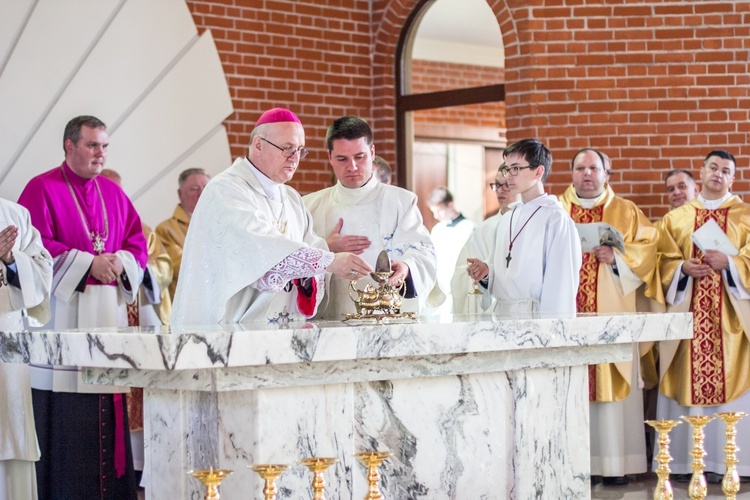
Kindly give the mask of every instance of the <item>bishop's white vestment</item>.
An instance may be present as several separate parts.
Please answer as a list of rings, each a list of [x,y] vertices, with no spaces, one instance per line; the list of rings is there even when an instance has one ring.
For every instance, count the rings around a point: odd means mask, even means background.
[[[341,234],[367,236],[372,244],[360,256],[375,269],[377,257],[382,250],[386,250],[391,260],[404,262],[408,267],[416,298],[403,300],[402,311],[420,311],[435,283],[436,261],[434,247],[417,206],[417,197],[413,193],[398,187],[381,183],[373,176],[365,185],[355,189],[349,189],[338,183],[332,187],[307,195],[303,199],[313,217],[315,233],[328,236],[340,219],[344,219]],[[355,312],[355,306],[349,295],[349,280],[331,276],[329,292],[318,316],[323,319],[342,319],[342,314]],[[359,279],[358,289],[362,289],[365,283],[374,283],[370,277]]]
[[[18,286],[8,282],[9,267],[0,262],[1,283],[0,288],[0,331],[12,336],[12,332],[24,331],[24,317],[33,325],[38,326],[47,322],[50,316],[49,299],[52,277],[52,258],[43,246],[39,232],[33,228],[28,211],[15,203],[0,199],[0,229],[13,225],[18,228],[18,236],[13,248],[14,266]],[[40,456],[34,424],[29,369],[27,365],[0,363],[0,500],[37,499],[35,464]]]
[[[170,325],[178,326],[277,320],[281,318],[302,319],[313,315],[323,294],[325,269],[333,260],[334,255],[328,251],[324,240],[313,234],[311,217],[300,196],[293,188],[272,181],[255,168],[247,158],[238,158],[232,166],[211,180],[204,190],[192,216],[183,251],[181,270],[174,301]],[[313,289],[308,310],[299,310],[305,299],[294,279],[311,278]]]

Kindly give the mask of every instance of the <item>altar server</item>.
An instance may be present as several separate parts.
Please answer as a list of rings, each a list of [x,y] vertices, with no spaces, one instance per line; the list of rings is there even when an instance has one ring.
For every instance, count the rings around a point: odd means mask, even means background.
[[[57,330],[128,326],[128,314],[138,316],[137,307],[127,307],[134,304],[148,257],[141,222],[132,204],[120,187],[108,179],[99,176],[107,160],[109,140],[105,123],[92,116],[78,116],[66,125],[63,140],[65,161],[59,166],[32,179],[22,193],[18,202],[29,210],[32,222],[41,234],[43,243],[55,261],[52,294],[52,319],[44,328]],[[37,464],[40,498],[136,498],[136,485],[131,454],[125,396],[126,388],[107,388],[83,383],[75,367],[31,366],[31,377],[36,425],[42,457]]]
[[[750,331],[750,213],[750,207],[731,192],[736,170],[735,157],[725,150],[714,150],[707,155],[700,171],[702,185],[700,194],[690,202],[667,213],[659,224],[659,244],[661,279],[669,310],[693,313],[693,338],[676,342],[662,342],[660,346],[662,376],[657,406],[657,419],[677,419],[683,415],[712,415],[718,412],[750,412],[750,343],[747,338]],[[706,469],[710,481],[725,472],[724,458],[725,428],[723,423],[716,421],[705,426]],[[672,471],[678,475],[692,472],[688,452],[692,446],[691,434],[686,424],[671,430]],[[712,250],[700,251],[692,238],[696,231],[712,220],[729,243],[738,250],[738,255],[729,255],[724,251]],[[750,419],[745,418],[737,425],[738,471],[741,476],[750,476]]]
[[[50,316],[49,298],[52,279],[52,258],[43,246],[40,234],[32,225],[28,211],[15,203],[0,199],[0,276],[0,331],[8,334],[25,330],[23,317],[32,325],[39,326],[47,322]],[[0,363],[0,500],[37,500],[37,488],[35,464],[40,456],[34,425],[34,417],[28,365],[22,364],[12,364]]]
[[[311,217],[296,190],[284,184],[292,179],[302,159],[307,156],[304,129],[298,117],[287,109],[275,108],[262,114],[253,128],[248,156],[236,160],[232,166],[211,180],[203,192],[192,216],[182,258],[181,273],[174,301],[171,325],[193,325],[312,318],[323,295],[325,270],[340,276],[359,278],[372,271],[371,266],[352,253],[333,253],[328,251],[324,240],[313,234]]]
[[[610,246],[600,244],[584,254],[577,297],[577,309],[579,313],[637,312],[638,295],[663,305],[663,295],[657,280],[656,264],[657,230],[634,203],[616,195],[608,183],[610,168],[606,157],[596,149],[585,148],[575,154],[572,161],[572,183],[561,197],[564,208],[576,223],[607,223],[621,232],[624,242],[624,254]],[[589,367],[589,391],[591,419],[591,474],[604,477],[605,483],[618,484],[627,482],[625,475],[646,472],[646,445],[643,424],[643,402],[638,361],[650,346],[644,346],[642,353],[634,343],[633,350],[635,363],[616,363],[593,365]]]
[[[509,146],[503,153],[505,165],[500,171],[512,193],[520,193],[522,202],[500,217],[495,231],[487,233],[489,253],[485,261],[475,257],[468,259],[467,274],[490,292],[484,294],[483,302],[485,309],[495,300],[494,312],[501,314],[526,314],[550,317],[575,315],[575,298],[581,261],[580,243],[574,224],[555,197],[546,193],[543,184],[551,167],[552,157],[546,146],[536,139],[524,139]]]
[[[393,273],[389,281],[393,286],[401,280],[405,280],[405,298],[402,311],[418,311],[426,302],[429,293],[435,284],[436,262],[434,247],[417,206],[417,196],[402,188],[381,183],[373,173],[374,142],[372,130],[365,120],[355,116],[345,116],[334,121],[327,131],[326,142],[329,160],[338,181],[334,186],[305,196],[304,202],[312,214],[315,232],[326,236],[327,245],[333,252],[348,251],[358,253],[369,265],[374,266],[379,253],[384,250],[389,254]],[[352,278],[362,278],[362,276],[334,277],[330,281],[330,291],[320,317],[326,319],[342,319],[342,314],[355,312],[355,305],[349,297],[349,283]],[[367,276],[362,282],[373,282]]]

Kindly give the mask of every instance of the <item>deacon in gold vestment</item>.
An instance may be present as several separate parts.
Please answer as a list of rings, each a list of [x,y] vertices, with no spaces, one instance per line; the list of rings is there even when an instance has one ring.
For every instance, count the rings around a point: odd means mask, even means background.
[[[184,244],[192,214],[202,193],[210,178],[206,171],[201,168],[193,168],[183,171],[180,175],[178,181],[178,195],[180,202],[176,207],[172,217],[164,221],[157,226],[155,231],[168,253],[172,263],[173,278],[169,286],[170,297],[173,301],[177,285],[182,258]]]
[[[637,312],[637,295],[642,294],[653,302],[663,303],[663,296],[656,276],[657,248],[657,230],[633,202],[616,196],[607,182],[609,175],[603,154],[593,149],[585,149],[578,152],[573,159],[573,183],[561,197],[563,206],[576,223],[604,222],[616,228],[622,233],[625,246],[625,255],[605,245],[596,246],[593,251],[584,253],[577,299],[578,313]],[[606,480],[617,484],[625,474],[644,473],[647,468],[645,437],[643,426],[643,403],[638,363],[618,363],[589,366],[589,385],[591,420],[591,475],[604,476]],[[634,345],[634,358],[638,360],[640,352]]]
[[[661,343],[661,381],[656,418],[678,418],[682,415],[709,415],[723,411],[750,411],[750,344],[747,336],[750,322],[750,207],[730,192],[735,170],[735,158],[727,151],[717,150],[708,154],[700,171],[702,184],[701,194],[691,202],[666,214],[659,225],[659,244],[661,277],[668,306],[671,311],[692,311],[694,315],[694,335],[692,340]],[[712,218],[738,250],[738,255],[729,256],[714,250],[700,251],[692,239],[694,232]],[[706,426],[706,471],[724,474],[723,449],[725,442],[724,424],[713,423]],[[675,429],[671,432],[672,472],[682,474],[691,472],[688,452],[692,444],[689,429]],[[745,420],[738,423],[739,473],[744,476],[750,475],[750,421]]]

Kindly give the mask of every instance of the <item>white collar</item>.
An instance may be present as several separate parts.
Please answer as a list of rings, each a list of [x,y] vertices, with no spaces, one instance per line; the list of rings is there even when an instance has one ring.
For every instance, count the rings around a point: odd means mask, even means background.
[[[699,192],[698,197],[699,201],[703,204],[705,208],[710,210],[714,210],[718,208],[728,199],[732,196],[732,192],[727,192],[722,198],[714,200],[706,200]]]
[[[606,188],[600,195],[594,198],[582,198],[576,193],[580,206],[585,209],[590,209],[594,207],[601,200],[605,197],[607,193]]]
[[[254,165],[250,160],[246,158],[247,163],[251,166],[251,171],[255,176],[267,197],[272,200],[280,199],[281,195],[282,183],[278,183],[269,178]]]
[[[363,198],[374,192],[379,184],[376,176],[372,175],[370,179],[363,185],[357,188],[348,188],[344,186],[338,181],[334,187],[334,193],[336,201],[343,204],[348,204],[361,202]]]

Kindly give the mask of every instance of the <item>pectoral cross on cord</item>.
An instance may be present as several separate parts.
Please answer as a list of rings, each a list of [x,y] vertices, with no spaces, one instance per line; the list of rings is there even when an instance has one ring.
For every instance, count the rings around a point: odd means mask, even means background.
[[[536,208],[536,209],[518,231],[515,236],[512,236],[512,226],[513,216],[515,213],[515,208],[511,214],[509,228],[509,237],[510,239],[508,256],[507,254],[506,258],[506,268],[508,268],[509,264],[512,259],[511,252],[515,241],[524,229],[529,222],[536,214],[542,207],[540,206]]]

